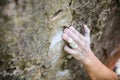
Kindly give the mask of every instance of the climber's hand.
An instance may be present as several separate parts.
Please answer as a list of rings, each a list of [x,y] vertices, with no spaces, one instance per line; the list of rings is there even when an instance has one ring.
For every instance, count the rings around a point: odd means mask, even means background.
[[[63,39],[69,43],[70,45],[71,43],[70,47],[67,45],[65,45],[64,50],[68,53],[69,53],[76,59],[82,62],[83,63],[89,62],[91,58],[90,58],[93,54],[90,48],[90,31],[88,27],[86,26],[88,25],[84,25],[85,35],[86,36],[81,35],[75,28],[71,26],[72,27],[67,28],[64,30]]]

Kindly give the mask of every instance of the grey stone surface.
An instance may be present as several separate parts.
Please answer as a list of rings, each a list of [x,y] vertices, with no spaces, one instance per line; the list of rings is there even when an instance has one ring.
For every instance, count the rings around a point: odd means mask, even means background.
[[[72,58],[68,59],[66,54],[63,49],[65,42],[63,41],[61,35],[62,37],[64,27],[68,27],[71,25],[75,26],[76,30],[77,29],[80,33],[82,29],[82,24],[85,24],[84,23],[88,25],[91,31],[91,46],[95,54],[103,61],[105,60],[105,50],[109,52],[110,49],[114,49],[112,47],[109,49],[107,44],[107,47],[103,47],[109,42],[107,37],[105,36],[110,36],[111,32],[112,31],[108,29],[114,29],[115,24],[118,24],[117,30],[119,30],[119,22],[115,22],[120,18],[118,5],[119,5],[118,0],[113,0],[115,1],[109,0],[56,0],[1,0],[0,3],[0,79],[3,80],[89,80],[89,79],[86,73],[82,68],[81,70],[81,64],[78,64],[78,62]],[[108,33],[105,32],[107,31]]]

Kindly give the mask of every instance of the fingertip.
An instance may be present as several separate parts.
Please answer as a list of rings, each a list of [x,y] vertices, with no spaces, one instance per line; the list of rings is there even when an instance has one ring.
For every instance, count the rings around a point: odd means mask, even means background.
[[[85,30],[86,29],[88,28],[86,24],[83,25]]]
[[[86,23],[85,25],[84,23],[84,27],[87,27]]]
[[[71,54],[71,52],[74,52],[66,45],[65,44],[64,49],[66,52]]]
[[[66,27],[64,30],[64,34],[66,31]]]
[[[64,40],[67,38],[67,34],[63,34],[62,37]]]
[[[69,28],[73,30],[75,30],[74,26],[70,26]]]
[[[68,46],[66,45],[65,44],[64,49],[67,53],[68,51]]]

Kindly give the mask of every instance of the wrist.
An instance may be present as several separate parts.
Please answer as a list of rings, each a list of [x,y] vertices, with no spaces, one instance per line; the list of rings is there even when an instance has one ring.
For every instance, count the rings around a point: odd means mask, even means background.
[[[101,63],[98,58],[94,55],[94,53],[90,50],[88,54],[88,56],[83,62],[83,66],[85,67],[87,67],[92,66],[90,67],[95,66],[95,64],[97,64]]]

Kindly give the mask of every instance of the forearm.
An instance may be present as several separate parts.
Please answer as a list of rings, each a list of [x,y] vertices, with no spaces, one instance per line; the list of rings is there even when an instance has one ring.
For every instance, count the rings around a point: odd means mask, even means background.
[[[91,58],[91,62],[90,60],[89,62],[84,64],[84,67],[86,71],[87,71],[89,76],[90,76],[91,80],[118,80],[118,78],[116,74],[111,70],[108,68],[102,63],[101,63],[95,55],[93,55],[89,58]]]

